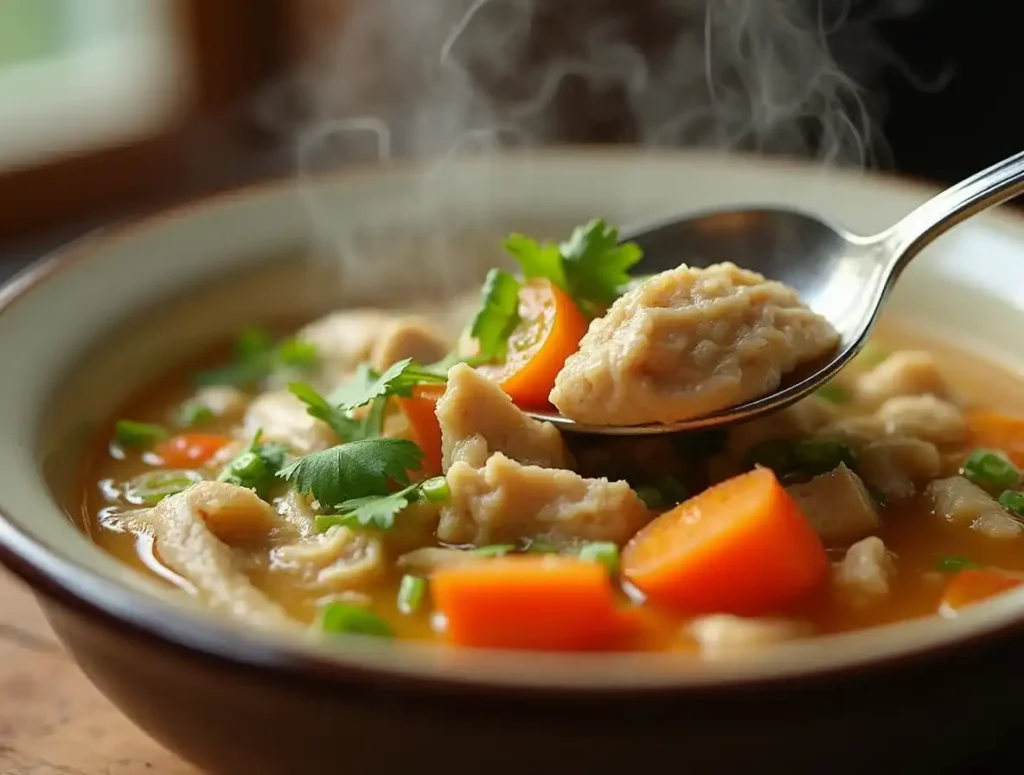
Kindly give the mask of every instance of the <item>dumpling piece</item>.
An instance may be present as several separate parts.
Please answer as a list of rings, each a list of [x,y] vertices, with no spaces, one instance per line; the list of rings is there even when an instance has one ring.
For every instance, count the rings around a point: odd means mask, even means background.
[[[549,398],[563,415],[580,422],[599,425],[631,425],[660,422],[667,423],[708,414],[762,396],[776,389],[785,374],[802,364],[833,352],[840,338],[829,322],[803,305],[793,289],[727,262],[701,269],[681,266],[643,281],[618,299],[603,318],[595,320],[581,342],[580,349],[568,358],[557,378]]]

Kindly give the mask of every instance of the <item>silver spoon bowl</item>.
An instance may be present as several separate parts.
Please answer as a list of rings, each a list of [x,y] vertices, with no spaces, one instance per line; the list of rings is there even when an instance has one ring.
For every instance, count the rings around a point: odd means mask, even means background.
[[[1013,198],[1024,190],[1024,151],[976,174],[933,197],[887,230],[872,236],[857,236],[810,213],[771,207],[709,211],[646,226],[623,234],[623,240],[637,243],[645,253],[637,269],[640,274],[655,274],[685,264],[697,267],[728,261],[792,287],[810,308],[830,321],[841,337],[835,355],[814,372],[781,387],[773,393],[712,414],[676,422],[626,426],[609,426],[578,423],[557,413],[530,412],[531,416],[570,432],[626,436],[651,435],[712,428],[749,420],[781,409],[814,392],[848,363],[863,347],[894,284],[911,259],[939,236],[969,217]]]

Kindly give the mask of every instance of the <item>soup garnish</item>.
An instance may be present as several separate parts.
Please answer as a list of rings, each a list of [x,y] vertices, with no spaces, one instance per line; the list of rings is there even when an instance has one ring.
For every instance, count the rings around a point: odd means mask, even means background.
[[[193,375],[170,375],[111,424],[88,471],[85,508],[95,539],[118,555],[196,597],[223,616],[270,629],[313,629],[324,633],[438,641],[460,646],[536,650],[679,650],[715,656],[753,653],[769,644],[929,615],[955,616],[963,607],[1019,586],[1024,577],[1024,420],[962,403],[948,384],[939,356],[925,348],[870,345],[818,393],[770,416],[721,430],[670,437],[568,437],[522,410],[553,405],[573,418],[601,424],[679,419],[770,392],[802,365],[835,347],[835,331],[784,286],[727,263],[631,277],[643,254],[602,221],[592,221],[558,244],[513,234],[504,244],[520,271],[492,270],[476,297],[425,314],[363,308],[335,312],[280,340],[259,328],[240,331],[229,360]]]

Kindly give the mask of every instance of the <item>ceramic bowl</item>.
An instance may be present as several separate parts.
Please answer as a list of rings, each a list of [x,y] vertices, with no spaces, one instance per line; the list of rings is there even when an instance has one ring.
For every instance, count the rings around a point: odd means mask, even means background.
[[[0,406],[0,559],[33,588],[57,634],[91,680],[137,724],[165,745],[209,772],[236,775],[272,773],[437,771],[609,772],[671,764],[689,772],[944,772],[995,742],[1014,739],[1019,729],[1018,699],[1018,655],[1024,646],[1024,592],[1010,593],[950,621],[935,618],[772,648],[745,660],[704,662],[675,655],[533,655],[472,652],[421,645],[270,638],[219,620],[195,603],[128,568],[95,547],[76,524],[79,462],[99,423],[147,381],[248,324],[313,315],[336,305],[421,302],[477,282],[496,257],[499,238],[513,228],[555,235],[596,215],[628,225],[696,208],[735,203],[782,203],[823,212],[848,228],[870,233],[894,221],[932,193],[928,188],[888,178],[829,172],[799,165],[703,155],[581,150],[460,162],[433,169],[400,166],[251,189],[189,206],[73,246],[16,278],[0,293],[0,351],[5,358]],[[998,213],[974,219],[928,249],[906,272],[891,300],[891,311],[941,337],[950,337],[1012,365],[1024,350],[1024,221]]]

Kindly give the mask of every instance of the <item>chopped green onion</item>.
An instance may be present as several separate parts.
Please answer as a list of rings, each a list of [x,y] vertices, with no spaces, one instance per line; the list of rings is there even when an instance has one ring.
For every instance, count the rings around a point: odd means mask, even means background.
[[[878,365],[888,358],[890,351],[881,345],[875,342],[868,342],[856,356],[852,360],[850,364],[858,368],[867,369]]]
[[[527,553],[556,554],[560,551],[559,547],[552,543],[541,539],[532,539],[526,549]]]
[[[839,405],[846,403],[850,400],[850,396],[847,390],[837,383],[833,381],[826,383],[816,390],[815,394],[831,403]]]
[[[118,420],[115,426],[115,438],[118,444],[128,447],[137,447],[148,446],[168,438],[170,434],[162,427],[155,424],[126,420]]]
[[[1004,490],[1013,488],[1020,483],[1021,475],[1016,466],[1000,453],[992,450],[978,449],[972,451],[963,465],[961,471],[964,476],[979,486],[999,488]]]
[[[434,502],[445,502],[449,500],[451,495],[449,486],[445,477],[439,476],[424,481],[420,486],[420,490],[427,501]]]
[[[318,623],[321,630],[329,634],[353,634],[377,637],[393,637],[393,632],[389,624],[372,612],[363,607],[340,603],[331,603],[324,606],[321,610]]]
[[[962,557],[947,556],[939,558],[937,565],[939,570],[944,572],[955,573],[965,569],[974,569],[983,567],[972,561]]]
[[[744,460],[746,468],[752,468],[759,465],[770,469],[780,476],[793,471],[796,466],[793,442],[786,440],[767,440],[754,445],[747,453]]]
[[[126,485],[124,491],[126,499],[132,504],[144,506],[154,506],[167,497],[182,491],[195,483],[202,481],[202,477],[196,471],[182,470],[160,470],[145,473],[130,480]]]
[[[181,407],[178,414],[178,423],[185,427],[191,427],[210,420],[214,418],[215,414],[209,407],[197,401],[192,400],[184,403]]]
[[[273,341],[270,333],[263,328],[249,327],[243,329],[237,334],[234,344],[234,353],[237,358],[246,359],[261,355],[272,349]]]
[[[1000,495],[998,501],[1004,508],[1018,516],[1024,516],[1024,493],[1017,491],[1007,490]]]
[[[654,481],[637,486],[634,490],[640,499],[646,504],[649,509],[656,510],[673,507],[684,501],[688,496],[686,488],[678,479],[666,475]]]
[[[303,369],[315,366],[318,362],[318,351],[313,343],[297,339],[286,339],[279,344],[276,351],[276,356],[281,365],[290,367]]]
[[[515,551],[516,547],[510,544],[499,544],[495,545],[489,545],[478,548],[472,551],[475,554],[486,557],[501,557]]]
[[[580,549],[578,555],[580,559],[597,562],[605,566],[609,574],[613,575],[617,574],[619,566],[619,550],[616,544],[609,542],[594,542],[583,545]]]
[[[276,473],[284,467],[287,451],[282,445],[275,443],[260,443],[261,432],[257,431],[249,445],[227,464],[218,476],[217,480],[253,490],[262,496],[272,485],[277,483]]]
[[[422,603],[427,591],[427,580],[421,577],[410,575],[404,575],[400,582],[398,593],[398,608],[404,614],[410,614],[417,610]]]

